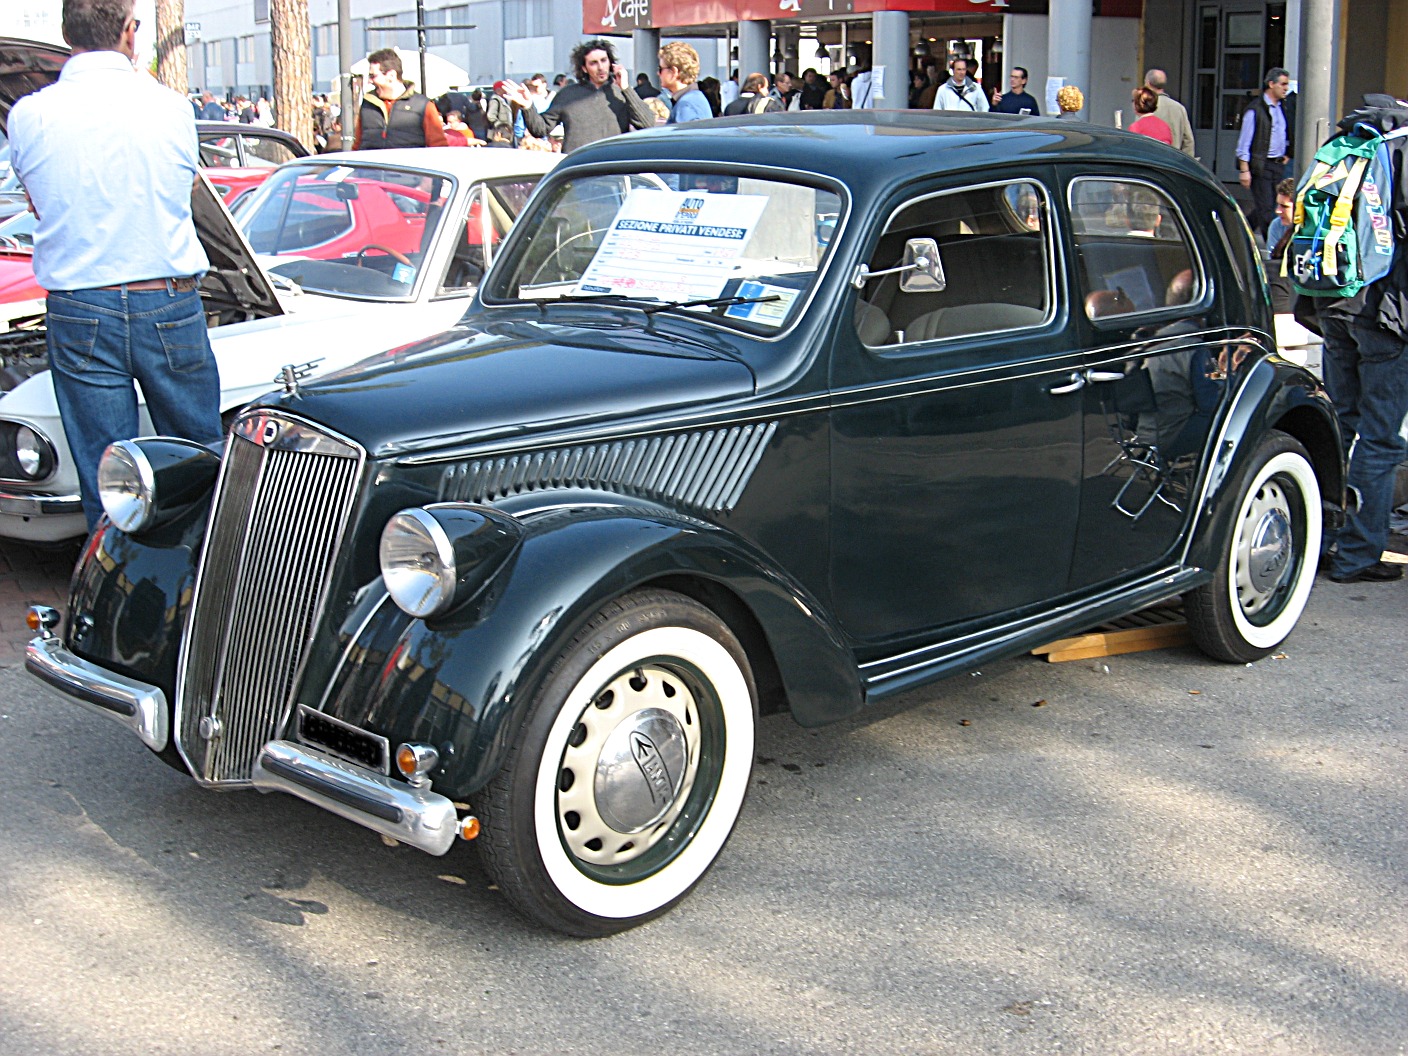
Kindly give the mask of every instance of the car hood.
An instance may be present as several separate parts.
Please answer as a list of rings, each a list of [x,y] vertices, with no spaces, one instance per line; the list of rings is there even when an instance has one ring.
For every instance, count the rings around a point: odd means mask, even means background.
[[[208,311],[222,312],[236,310],[258,317],[282,314],[271,284],[255,262],[253,253],[203,174],[192,188],[192,210],[197,230],[212,267],[201,287]],[[61,46],[0,36],[0,131],[7,127],[10,110],[19,98],[55,82],[69,52]]]
[[[68,56],[68,50],[61,46],[0,36],[0,128],[6,123],[10,109],[16,100],[57,80],[61,69]]]
[[[655,333],[637,326],[606,329],[555,326],[522,320],[488,323],[478,319],[443,333],[361,361],[352,369],[331,373],[300,386],[296,392],[272,394],[260,403],[315,420],[361,443],[374,458],[398,455],[642,418],[703,403],[750,398],[756,387],[750,367],[734,356],[669,334]]]

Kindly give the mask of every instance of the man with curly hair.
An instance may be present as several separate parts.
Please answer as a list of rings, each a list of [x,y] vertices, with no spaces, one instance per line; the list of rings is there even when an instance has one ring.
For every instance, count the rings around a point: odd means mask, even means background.
[[[627,85],[625,69],[618,63],[613,46],[605,39],[595,38],[576,45],[570,58],[578,80],[559,91],[546,111],[540,114],[534,107],[525,86],[509,82],[506,95],[522,113],[527,134],[540,138],[547,136],[560,125],[563,130],[563,152],[634,129],[653,127],[656,119],[634,90]]]
[[[709,101],[696,84],[699,71],[699,58],[694,48],[682,42],[671,42],[659,49],[659,77],[662,88],[669,93],[671,100],[671,111],[667,124],[677,124],[714,117]]]

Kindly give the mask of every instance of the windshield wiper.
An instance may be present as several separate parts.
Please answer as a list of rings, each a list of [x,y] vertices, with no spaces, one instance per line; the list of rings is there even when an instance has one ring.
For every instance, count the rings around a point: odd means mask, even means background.
[[[711,298],[687,301],[667,302],[641,309],[648,314],[654,314],[665,311],[693,307],[728,307],[738,305],[771,302],[781,300],[780,295],[771,294],[766,296],[748,297],[735,296]]]

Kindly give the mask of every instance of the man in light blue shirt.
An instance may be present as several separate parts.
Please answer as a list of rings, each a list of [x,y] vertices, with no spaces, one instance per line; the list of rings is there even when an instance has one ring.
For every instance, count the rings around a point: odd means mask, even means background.
[[[198,285],[209,264],[192,221],[191,192],[200,165],[193,113],[186,99],[133,68],[138,20],[133,17],[134,0],[64,0],[62,29],[73,50],[58,82],[15,103],[8,120],[12,162],[35,211],[34,264],[36,278],[48,292],[46,325],[51,374],[91,529],[102,512],[96,485],[97,464],[109,442],[138,435],[139,421],[134,381],[140,384],[155,431],[207,444],[220,442],[219,377],[208,339]]]
[[[1275,212],[1275,187],[1285,175],[1292,149],[1292,134],[1282,105],[1289,91],[1290,80],[1287,70],[1278,67],[1268,70],[1263,81],[1264,94],[1252,101],[1244,111],[1236,151],[1240,183],[1251,191],[1254,204],[1249,226],[1264,237]]]

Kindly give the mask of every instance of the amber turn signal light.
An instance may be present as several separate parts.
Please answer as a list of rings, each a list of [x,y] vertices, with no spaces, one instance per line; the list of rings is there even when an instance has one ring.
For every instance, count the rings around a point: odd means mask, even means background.
[[[459,833],[462,839],[467,840],[474,840],[480,833],[480,822],[478,818],[472,815],[460,819]]]
[[[439,764],[438,752],[432,747],[424,744],[404,743],[398,747],[396,754],[396,764],[398,769],[414,787],[423,787],[429,785],[429,779],[424,776]]]
[[[46,606],[31,606],[26,612],[26,625],[31,632],[49,631],[59,624],[60,616],[56,609]]]

